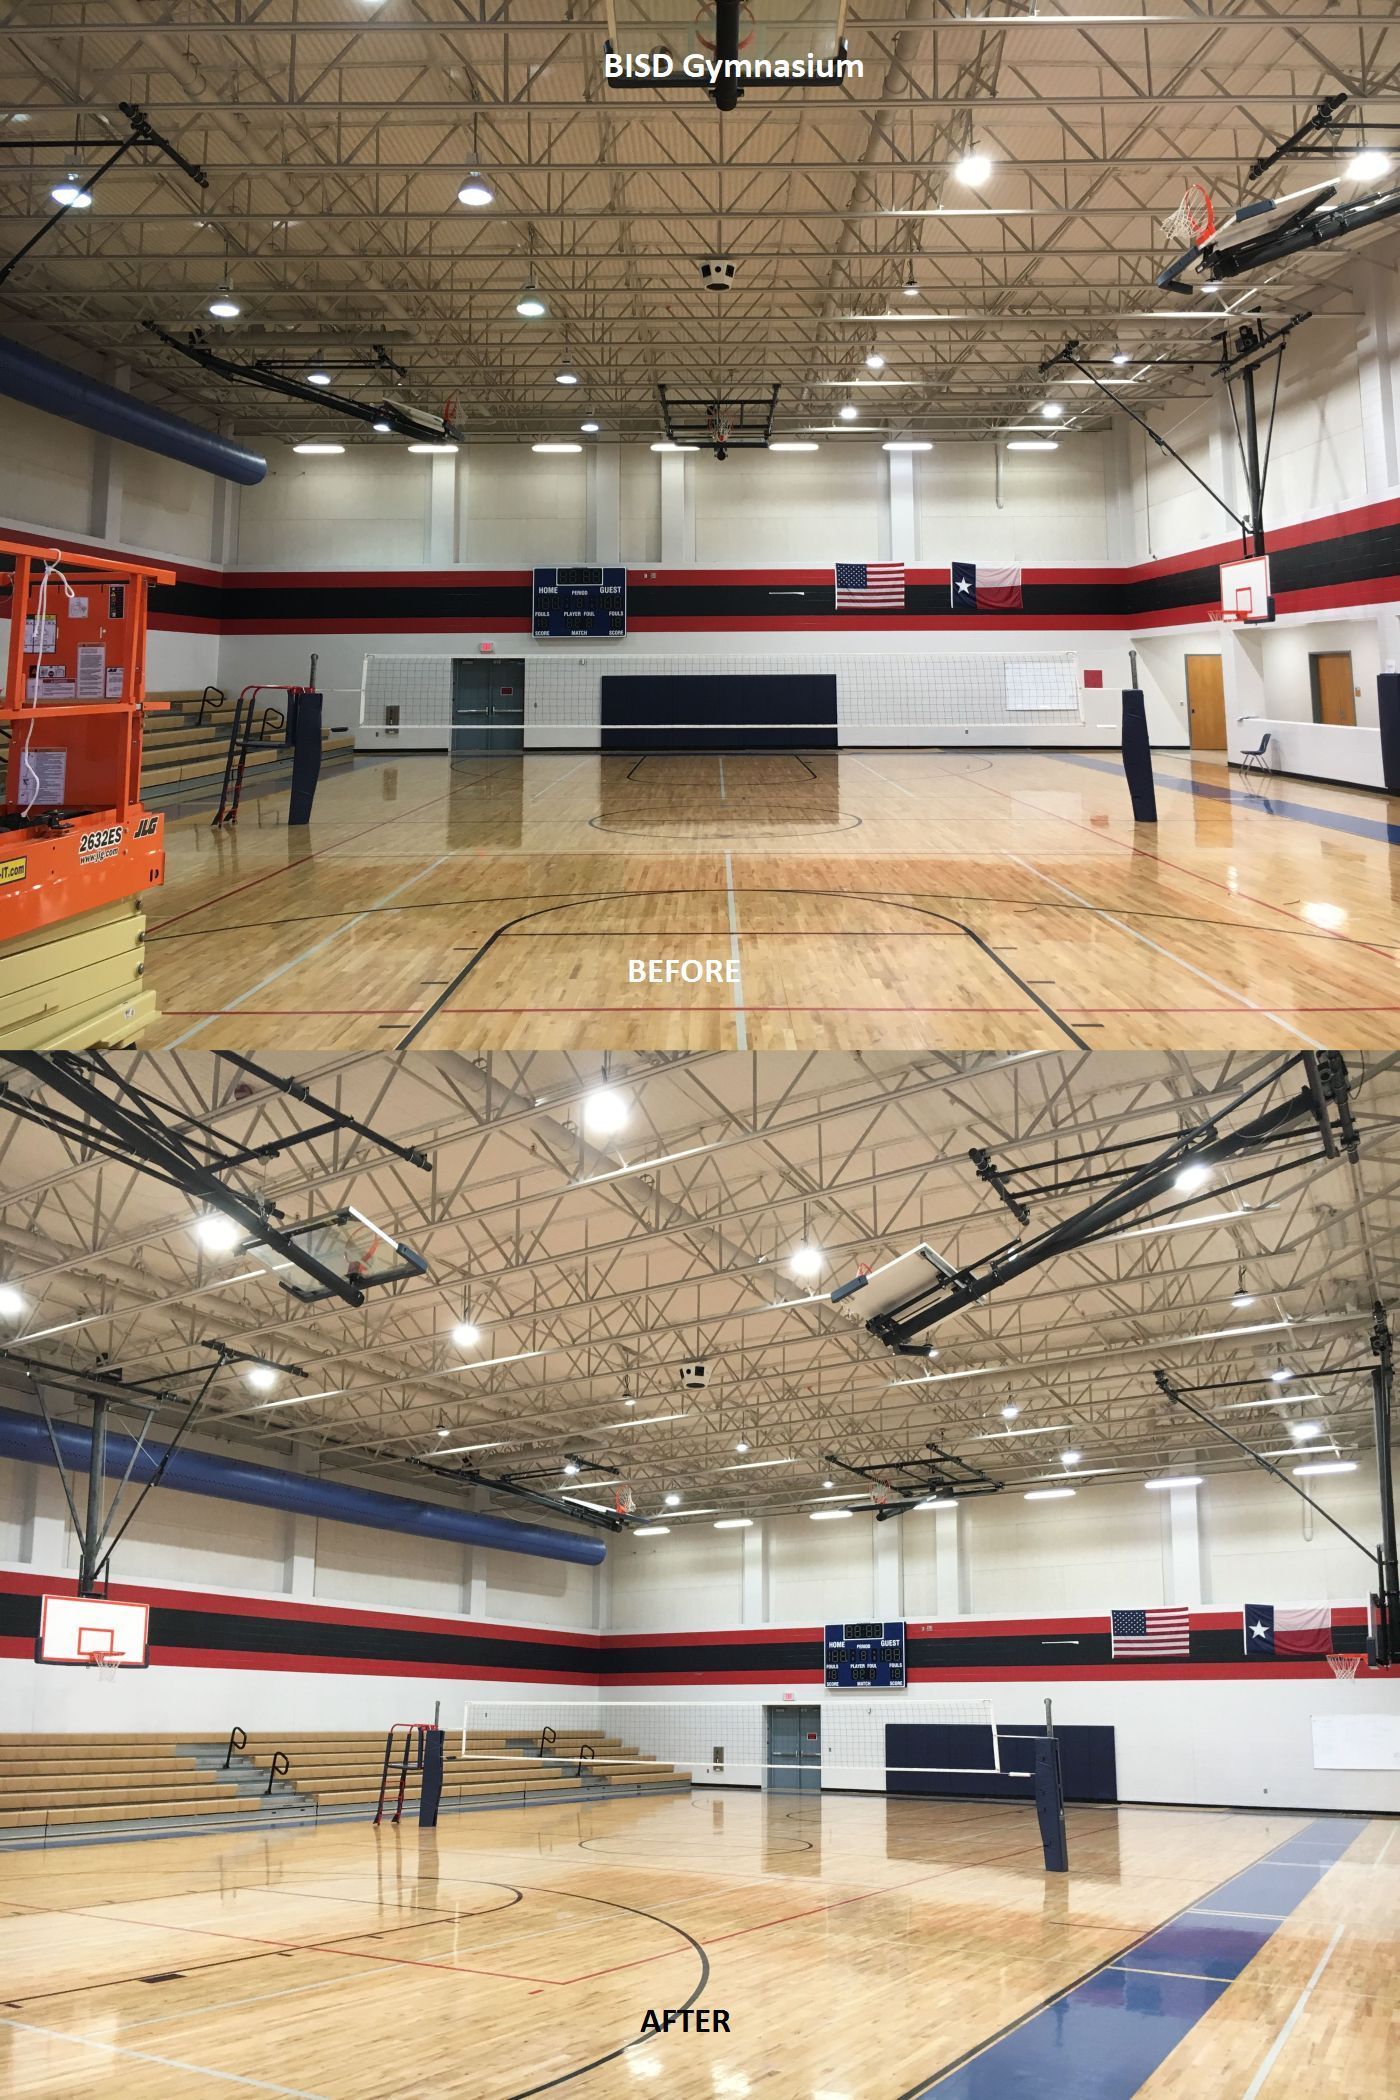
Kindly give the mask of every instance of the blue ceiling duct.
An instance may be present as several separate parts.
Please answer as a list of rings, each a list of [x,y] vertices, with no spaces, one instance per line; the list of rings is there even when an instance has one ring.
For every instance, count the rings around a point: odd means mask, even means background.
[[[93,379],[0,336],[0,394],[97,432],[248,487],[264,480],[268,464],[262,456],[102,382]]]
[[[162,1485],[180,1491],[467,1545],[476,1545],[584,1565],[596,1565],[604,1560],[607,1546],[602,1540],[481,1513],[442,1506],[259,1465],[180,1446],[162,1476]],[[43,1418],[0,1407],[0,1455],[35,1463],[54,1464],[54,1453]],[[55,1433],[64,1465],[86,1471],[92,1440],[87,1427],[55,1423]],[[120,1477],[132,1459],[133,1439],[110,1431],[107,1438],[105,1472]],[[138,1487],[145,1483],[165,1455],[165,1445],[148,1444],[131,1477]]]

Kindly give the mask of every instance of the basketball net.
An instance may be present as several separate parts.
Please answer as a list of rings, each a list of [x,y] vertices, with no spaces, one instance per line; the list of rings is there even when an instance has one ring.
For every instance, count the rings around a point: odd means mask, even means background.
[[[1333,1676],[1339,1681],[1351,1682],[1355,1679],[1362,1659],[1359,1653],[1342,1654],[1329,1653],[1326,1659]]]
[[[1178,246],[1199,245],[1213,234],[1216,225],[1210,196],[1200,184],[1194,182],[1187,185],[1181,202],[1174,211],[1161,225],[1164,239]]]
[[[714,403],[707,410],[706,417],[707,427],[711,442],[715,444],[726,444],[730,437],[732,425],[732,412],[721,403]]]
[[[614,1512],[620,1516],[631,1515],[635,1509],[635,1497],[630,1487],[624,1484],[618,1484],[614,1492]]]
[[[113,1654],[93,1654],[90,1659],[91,1665],[96,1668],[99,1681],[103,1683],[111,1683],[121,1668],[120,1658]]]

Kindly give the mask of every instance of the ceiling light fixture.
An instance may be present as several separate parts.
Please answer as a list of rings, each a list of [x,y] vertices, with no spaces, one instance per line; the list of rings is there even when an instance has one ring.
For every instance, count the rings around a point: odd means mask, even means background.
[[[663,1525],[637,1526],[631,1535],[639,1538],[669,1535],[670,1527]]]
[[[494,192],[485,181],[479,170],[473,170],[457,193],[457,198],[460,203],[470,208],[483,208],[494,202]]]
[[[1353,1461],[1338,1460],[1304,1464],[1291,1468],[1295,1477],[1302,1477],[1348,1473],[1357,1471],[1357,1463]]]
[[[439,1439],[446,1439],[451,1433],[450,1427],[445,1423],[439,1423],[436,1433]]]
[[[245,1381],[257,1391],[270,1391],[277,1383],[278,1373],[275,1367],[262,1363],[254,1363],[244,1367]]]
[[[1055,401],[1047,401],[1041,405],[1040,412],[1041,416],[1048,420],[1058,420],[1064,415],[1063,405]]]
[[[207,311],[213,317],[222,320],[231,320],[239,317],[242,310],[240,305],[233,297],[229,286],[226,282],[208,303]]]
[[[1182,1487],[1195,1487],[1203,1483],[1203,1475],[1186,1475],[1184,1476],[1164,1476],[1144,1481],[1143,1486],[1150,1491],[1159,1491]]]
[[[12,1284],[0,1284],[0,1318],[15,1320],[21,1318],[28,1308],[28,1302],[21,1292]]]
[[[848,1509],[842,1508],[811,1511],[808,1518],[812,1521],[832,1521],[850,1518],[854,1512]]]
[[[1082,1454],[1077,1449],[1067,1449],[1060,1454],[1062,1463],[1067,1467],[1071,1467],[1080,1463]]]
[[[222,1213],[211,1212],[196,1220],[193,1229],[198,1242],[208,1251],[215,1253],[228,1253],[239,1245],[244,1237],[243,1229],[233,1220]]]
[[[377,421],[371,426],[376,433],[383,434],[387,434],[391,432],[393,426],[389,423],[384,421]]]
[[[741,1438],[734,1446],[735,1452],[741,1455],[747,1453],[751,1447],[748,1441]]]
[[[473,1347],[479,1344],[483,1338],[481,1329],[464,1315],[461,1321],[454,1325],[451,1331],[450,1338],[455,1345],[463,1349]]]
[[[1114,366],[1121,367],[1128,365],[1132,361],[1130,353],[1123,350],[1116,350],[1112,353],[1111,361]]]
[[[534,454],[581,454],[583,447],[575,441],[541,441],[532,444],[531,449]]]
[[[1379,150],[1362,148],[1349,160],[1344,170],[1346,180],[1368,182],[1380,179],[1390,172],[1392,165],[1390,157]]]
[[[440,455],[457,453],[459,446],[454,442],[419,441],[411,443],[406,448],[409,453],[421,455]]]
[[[582,1115],[585,1128],[592,1134],[600,1136],[614,1136],[625,1128],[630,1118],[630,1103],[625,1095],[607,1086],[596,1089],[583,1099]]]
[[[825,1265],[825,1256],[820,1248],[807,1242],[792,1251],[788,1258],[788,1265],[794,1274],[803,1280],[813,1280],[820,1275]]]
[[[953,171],[956,179],[968,186],[976,188],[984,185],[992,171],[992,163],[989,156],[974,152],[966,155],[957,163]]]
[[[713,1526],[717,1530],[721,1529],[752,1528],[753,1521],[750,1517],[735,1518],[716,1520]]]
[[[679,1492],[671,1491],[665,1494],[664,1499],[665,1506],[671,1508],[678,1507],[682,1501]]]
[[[1009,1421],[1016,1419],[1020,1411],[1019,1406],[1013,1403],[1008,1403],[1001,1408],[1000,1412],[1003,1419]]]
[[[1051,1488],[1026,1491],[1022,1499],[1031,1500],[1062,1499],[1073,1497],[1078,1491],[1068,1487]]]
[[[337,442],[321,441],[302,441],[292,446],[294,453],[303,456],[335,456],[344,454],[345,446]]]
[[[856,421],[860,412],[857,406],[851,403],[846,403],[839,408],[837,413],[840,420],[848,422]]]
[[[597,434],[600,429],[600,425],[594,421],[586,421],[580,424],[580,429],[583,433],[590,434]]]
[[[64,208],[81,210],[89,208],[93,201],[90,192],[83,187],[82,180],[76,173],[70,173],[67,178],[54,186],[50,193],[53,200]]]
[[[821,1484],[824,1489],[829,1490],[834,1487],[834,1481],[830,1478],[824,1478]]]
[[[885,441],[881,448],[888,453],[912,453],[927,452],[933,450],[931,441],[915,440],[900,440],[896,441]]]
[[[515,303],[515,312],[522,317],[532,319],[546,316],[548,308],[532,278],[527,283]]]
[[[555,383],[562,386],[575,386],[579,384],[578,375],[569,370],[563,370],[555,374]]]
[[[1322,1425],[1316,1422],[1304,1421],[1289,1424],[1289,1433],[1294,1440],[1299,1442],[1308,1441],[1320,1435]]]
[[[1059,448],[1056,440],[1009,440],[1006,447],[1007,451],[1030,452],[1053,452]]]
[[[581,1469],[578,1463],[572,1459],[567,1459],[562,1468],[565,1477],[577,1477]]]
[[[1290,1381],[1296,1374],[1288,1367],[1279,1367],[1270,1373],[1270,1381],[1276,1384],[1283,1384]]]
[[[865,358],[864,362],[868,370],[875,372],[881,371],[885,368],[886,362],[884,356],[877,351],[872,350]]]
[[[695,445],[684,444],[663,440],[651,444],[650,449],[653,453],[691,453],[698,452],[700,448]]]
[[[306,373],[306,383],[323,388],[329,387],[332,383],[330,374],[318,369]]]
[[[916,299],[919,295],[919,288],[911,267],[909,274],[902,288],[902,294],[907,299]]]
[[[815,452],[819,450],[817,441],[772,441],[767,448],[770,452],[799,453]]]

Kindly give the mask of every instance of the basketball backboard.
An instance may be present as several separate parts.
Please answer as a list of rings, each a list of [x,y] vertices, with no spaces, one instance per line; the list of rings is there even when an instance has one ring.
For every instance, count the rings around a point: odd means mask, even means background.
[[[116,1602],[107,1598],[46,1595],[41,1599],[41,1619],[35,1658],[39,1663],[86,1666],[99,1665],[144,1669],[148,1662],[148,1608],[143,1604]]]
[[[1263,555],[1220,564],[1221,603],[1222,617],[1226,623],[1258,623],[1271,621],[1274,616],[1269,557]]]

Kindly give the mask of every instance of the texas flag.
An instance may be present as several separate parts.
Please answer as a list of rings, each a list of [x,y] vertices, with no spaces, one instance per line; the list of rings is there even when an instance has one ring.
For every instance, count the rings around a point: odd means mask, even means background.
[[[950,566],[950,593],[952,609],[956,611],[995,611],[1018,610],[1022,608],[1021,567],[1013,565],[990,565],[953,561]]]
[[[1275,1606],[1246,1605],[1243,1616],[1244,1648],[1248,1656],[1267,1659],[1287,1655],[1326,1655],[1333,1648],[1330,1605]]]

